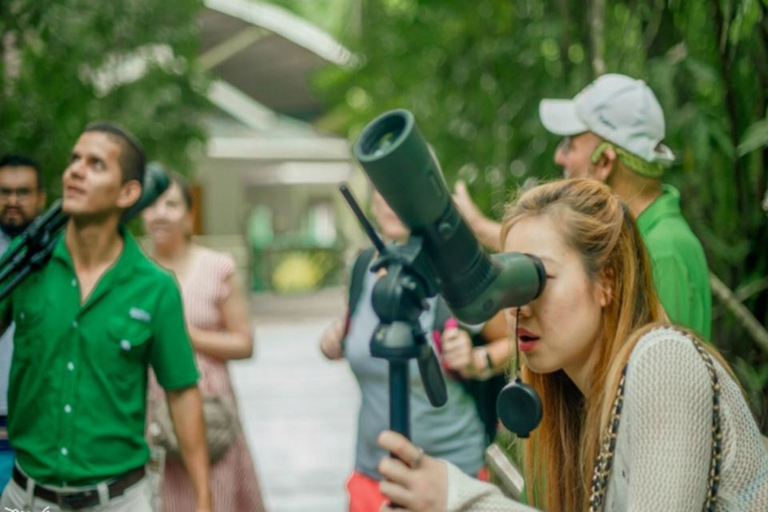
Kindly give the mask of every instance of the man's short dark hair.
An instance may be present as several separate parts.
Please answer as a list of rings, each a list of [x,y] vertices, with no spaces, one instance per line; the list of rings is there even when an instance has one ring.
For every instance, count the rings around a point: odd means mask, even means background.
[[[0,159],[0,168],[7,167],[29,167],[35,170],[38,190],[43,190],[44,186],[44,180],[41,167],[35,160],[27,156],[20,154],[5,154]]]
[[[87,125],[83,133],[92,132],[97,132],[106,134],[110,139],[120,145],[121,149],[119,160],[124,182],[132,180],[136,180],[143,184],[145,169],[145,154],[142,146],[138,139],[127,130],[118,124],[111,122],[103,122],[99,121]]]

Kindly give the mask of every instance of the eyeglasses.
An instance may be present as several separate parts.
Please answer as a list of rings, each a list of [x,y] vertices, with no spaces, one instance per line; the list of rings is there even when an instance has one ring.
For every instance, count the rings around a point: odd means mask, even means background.
[[[19,201],[29,200],[33,195],[37,193],[37,190],[27,187],[14,188],[0,187],[0,200],[7,201],[11,196],[15,195]]]

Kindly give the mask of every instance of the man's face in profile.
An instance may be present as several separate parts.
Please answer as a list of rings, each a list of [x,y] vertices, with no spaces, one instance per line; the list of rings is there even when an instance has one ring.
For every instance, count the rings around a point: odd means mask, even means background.
[[[555,163],[563,169],[563,178],[595,178],[594,173],[594,166],[591,161],[592,154],[602,140],[591,132],[587,132],[570,137],[566,137],[562,140],[555,153]]]
[[[121,146],[106,134],[101,132],[84,132],[73,147],[71,160],[62,177],[63,193],[62,211],[69,215],[99,216],[118,209],[118,202],[123,184],[123,177],[119,162]]]

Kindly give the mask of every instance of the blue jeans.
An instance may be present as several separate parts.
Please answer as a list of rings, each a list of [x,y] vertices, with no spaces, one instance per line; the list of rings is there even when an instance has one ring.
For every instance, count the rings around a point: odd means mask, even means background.
[[[15,452],[12,450],[0,450],[0,494],[11,478],[13,466],[14,466],[14,456]]]

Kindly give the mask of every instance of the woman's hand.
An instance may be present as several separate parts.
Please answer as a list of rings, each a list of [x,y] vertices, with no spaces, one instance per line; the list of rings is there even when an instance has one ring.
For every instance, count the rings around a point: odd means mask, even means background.
[[[465,379],[471,379],[476,377],[478,373],[478,365],[476,361],[472,340],[467,332],[457,328],[449,328],[443,331],[442,336],[443,359],[448,369],[456,371]]]
[[[380,485],[380,491],[396,505],[403,508],[393,508],[388,505],[381,506],[382,512],[399,512],[403,510],[414,512],[442,512],[446,511],[447,491],[447,470],[445,464],[439,460],[425,455],[422,449],[418,448],[402,435],[392,431],[383,431],[379,437],[379,445],[398,458],[383,458],[377,469],[384,478]]]
[[[464,181],[460,180],[455,183],[455,187],[453,197],[454,202],[470,227],[474,229],[484,218],[484,216],[472,199],[467,189]]]

